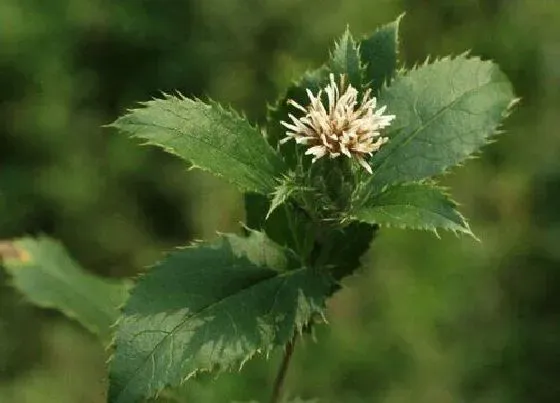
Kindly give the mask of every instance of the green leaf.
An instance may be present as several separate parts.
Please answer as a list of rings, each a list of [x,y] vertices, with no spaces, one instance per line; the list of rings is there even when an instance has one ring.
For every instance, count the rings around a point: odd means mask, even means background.
[[[288,200],[292,194],[298,190],[298,187],[293,177],[286,176],[276,188],[273,194],[273,197],[270,203],[270,207],[266,215],[266,219],[270,218],[271,213]]]
[[[439,189],[430,185],[414,183],[413,184],[399,185],[388,188],[384,191],[372,197],[361,207],[352,213],[353,217],[361,221],[382,226],[430,230],[435,231],[441,229],[473,235],[467,223],[463,217],[456,209],[456,204],[452,201]]]
[[[376,95],[384,84],[389,82],[394,77],[398,61],[398,34],[400,22],[404,15],[402,13],[394,22],[384,25],[377,30],[369,37],[360,41],[360,47],[361,61],[366,67],[366,80],[370,82],[370,86]]]
[[[378,229],[377,225],[372,225],[360,222],[353,222],[343,228],[328,232],[328,237],[321,243],[321,249],[328,251],[327,258],[328,265],[331,266],[331,270],[335,279],[339,280],[354,273],[360,267],[362,262],[362,258],[369,249]]]
[[[193,100],[180,96],[173,96],[165,94],[163,99],[155,99],[142,104],[143,108],[131,110],[128,114],[118,119],[112,126],[131,136],[146,140],[148,144],[161,147],[167,151],[191,162],[196,166],[222,177],[244,190],[267,194],[273,191],[275,184],[275,178],[281,175],[285,168],[281,159],[275,151],[269,146],[261,133],[243,118],[214,103],[207,104],[197,100]]]
[[[308,257],[315,245],[315,228],[310,218],[305,211],[293,203],[284,203],[280,208],[274,209],[266,219],[266,214],[270,210],[271,202],[264,196],[250,193],[245,195],[245,207],[247,227],[258,230],[264,231],[268,237],[276,243],[294,251],[303,258]]]
[[[246,237],[242,237],[231,234],[222,234],[229,244],[233,253],[239,256],[246,257],[252,263],[258,266],[270,268],[280,272],[297,266],[296,257],[291,250],[281,246],[275,243],[262,232],[256,231],[251,229],[247,229],[248,233]]]
[[[147,273],[134,289],[124,310],[116,336],[116,351],[111,364],[109,399],[111,403],[135,402],[144,397],[154,396],[166,385],[175,386],[200,371],[224,370],[238,368],[257,352],[266,353],[276,346],[284,345],[317,315],[323,316],[325,299],[335,289],[332,280],[324,274],[304,268],[282,271],[271,270],[262,266],[263,260],[254,258],[255,251],[246,253],[260,243],[248,240],[253,246],[240,246],[244,241],[231,235],[211,244],[201,244],[172,253]],[[274,247],[261,242],[259,247]]]
[[[338,82],[340,75],[345,75],[351,85],[358,89],[361,89],[363,78],[363,71],[360,59],[360,53],[358,47],[351,34],[348,27],[340,40],[340,41],[336,43],[329,62],[331,72],[335,74],[335,78]]]
[[[381,92],[378,103],[388,106],[388,113],[396,115],[395,120],[386,133],[390,140],[371,159],[373,174],[367,183],[368,193],[375,192],[388,185],[416,181],[442,173],[450,167],[460,163],[482,146],[487,143],[490,136],[495,132],[514,100],[512,86],[505,76],[495,64],[475,58],[468,58],[464,55],[452,59],[446,58],[423,66],[395,79],[392,85]]]
[[[3,259],[3,264],[12,277],[14,286],[27,298],[33,303],[41,307],[57,309],[69,317],[76,320],[90,331],[98,335],[105,341],[109,341],[111,334],[111,327],[116,321],[119,315],[119,309],[126,299],[128,295],[129,284],[122,281],[103,279],[87,272],[78,265],[69,255],[62,245],[51,239],[43,237],[36,239],[26,238],[5,242],[0,242],[0,255]]]

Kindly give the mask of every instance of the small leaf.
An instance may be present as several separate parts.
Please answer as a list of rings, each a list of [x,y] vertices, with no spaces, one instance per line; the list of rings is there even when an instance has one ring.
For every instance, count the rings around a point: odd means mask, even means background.
[[[290,174],[283,177],[280,181],[272,195],[270,206],[266,215],[265,219],[268,219],[273,212],[279,207],[284,204],[293,196],[301,195],[309,192],[313,191],[313,188],[304,186],[298,182],[298,178],[296,178],[294,174]]]
[[[280,206],[286,202],[290,197],[298,188],[294,181],[292,177],[285,177],[281,182],[276,188],[273,194],[273,197],[270,203],[270,207],[266,215],[266,219],[268,219],[273,211]]]
[[[377,30],[369,37],[360,42],[361,61],[366,67],[366,81],[370,81],[370,86],[373,90],[374,94],[378,94],[379,90],[394,77],[398,61],[398,34],[400,22],[404,15],[402,13],[394,22],[384,25]]]
[[[391,187],[372,197],[362,206],[351,214],[352,216],[361,221],[382,226],[388,226],[436,231],[441,229],[473,235],[467,223],[463,217],[456,209],[456,204],[452,201],[438,188],[425,184],[408,184]]]
[[[158,146],[173,154],[191,162],[196,166],[222,177],[242,189],[264,194],[272,192],[276,183],[274,179],[284,173],[284,164],[276,152],[269,146],[261,133],[243,118],[214,103],[208,104],[195,100],[165,94],[163,99],[156,99],[143,103],[143,108],[131,110],[128,114],[118,119],[112,126],[131,136],[147,140],[147,144]]]
[[[340,75],[345,75],[352,86],[358,89],[362,87],[363,71],[360,59],[360,53],[358,47],[351,34],[348,27],[340,40],[340,41],[336,43],[329,62],[331,72],[334,73],[336,81],[338,81]]]
[[[236,369],[258,352],[266,353],[276,346],[284,345],[317,315],[323,316],[325,299],[334,289],[333,281],[324,274],[304,268],[280,272],[263,267],[262,263],[269,259],[255,259],[251,247],[242,246],[243,239],[230,235],[212,244],[201,244],[172,253],[143,277],[133,291],[125,308],[116,335],[116,351],[111,364],[109,399],[110,403],[128,403],[156,395],[166,385],[175,386],[200,371]],[[274,246],[261,243],[266,249]]]
[[[72,259],[62,245],[51,239],[42,237],[37,239],[26,238],[5,242],[0,242],[0,258],[3,258],[3,264],[12,277],[14,286],[27,298],[33,303],[41,307],[57,309],[69,317],[76,320],[90,331],[98,335],[105,341],[109,341],[111,334],[111,327],[116,321],[119,315],[119,308],[124,302],[128,295],[129,284],[125,282],[100,278],[85,271]]]
[[[367,184],[367,193],[376,192],[385,186],[401,183],[421,180],[442,173],[450,167],[460,163],[490,140],[487,139],[494,133],[513,102],[514,98],[511,84],[495,64],[475,58],[468,58],[464,55],[453,59],[446,58],[421,67],[395,79],[392,85],[381,92],[379,99],[380,105],[387,105],[389,113],[397,116],[386,134],[390,141],[371,158],[373,173]]]

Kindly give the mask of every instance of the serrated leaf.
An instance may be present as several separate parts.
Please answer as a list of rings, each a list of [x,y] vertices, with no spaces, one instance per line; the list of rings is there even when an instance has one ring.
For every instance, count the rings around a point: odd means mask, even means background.
[[[466,221],[456,208],[456,204],[452,201],[439,189],[427,184],[414,183],[391,187],[372,197],[361,207],[352,213],[352,216],[361,221],[382,226],[428,230],[435,231],[441,229],[473,235]]]
[[[411,71],[395,79],[392,85],[381,92],[379,99],[380,105],[387,105],[389,113],[397,116],[386,133],[390,140],[371,159],[373,174],[368,181],[366,188],[368,193],[379,191],[382,187],[400,183],[416,181],[442,173],[450,167],[460,163],[486,143],[488,139],[496,130],[514,100],[512,86],[505,76],[494,63],[463,55],[453,59],[447,58]]]
[[[290,197],[298,188],[294,181],[292,177],[285,177],[281,182],[276,188],[273,194],[268,211],[266,215],[265,220],[269,218],[272,212],[287,201]]]
[[[119,308],[127,298],[129,286],[128,282],[105,279],[95,276],[87,272],[76,263],[61,244],[49,238],[42,237],[36,239],[26,238],[9,241],[0,242],[0,256],[5,267],[13,279],[13,285],[28,299],[33,303],[41,307],[57,309],[67,316],[76,320],[90,331],[100,336],[105,342],[111,338],[111,327],[116,321],[119,315]]]
[[[347,28],[341,39],[336,43],[330,59],[329,64],[331,71],[335,75],[337,82],[340,75],[345,75],[352,86],[358,89],[362,87],[363,71],[360,59],[360,53],[358,47],[351,34],[348,28]]]
[[[111,125],[132,137],[136,137],[146,140],[148,144],[158,146],[173,154],[191,162],[198,167],[220,176],[244,190],[267,194],[273,191],[275,184],[275,178],[282,174],[285,168],[280,156],[269,146],[261,133],[243,118],[213,103],[208,104],[200,101],[165,94],[163,99],[155,99],[142,104],[143,108],[134,109]]]
[[[366,67],[366,81],[370,81],[370,86],[376,95],[384,84],[389,82],[394,77],[398,61],[398,35],[400,22],[404,15],[402,14],[393,22],[385,25],[376,30],[371,36],[361,41],[360,46],[361,61]]]
[[[111,403],[135,402],[144,397],[154,396],[166,385],[174,386],[199,371],[237,368],[258,352],[266,353],[276,346],[284,345],[316,315],[323,315],[325,299],[333,290],[333,282],[326,275],[303,268],[280,272],[266,268],[250,260],[252,256],[239,247],[240,239],[232,243],[233,234],[212,244],[201,244],[172,253],[148,272],[134,289],[124,310],[116,336],[116,351],[111,364],[109,399]]]

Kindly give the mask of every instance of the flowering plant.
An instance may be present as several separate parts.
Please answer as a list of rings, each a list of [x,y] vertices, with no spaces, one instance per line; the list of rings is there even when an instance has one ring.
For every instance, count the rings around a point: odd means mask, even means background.
[[[286,368],[296,341],[327,316],[325,301],[341,287],[341,279],[355,272],[378,229],[387,226],[473,234],[452,200],[432,179],[467,159],[492,137],[515,101],[510,83],[495,64],[466,54],[428,61],[409,70],[398,68],[398,19],[357,42],[347,30],[336,44],[326,65],[303,75],[269,111],[267,127],[262,130],[251,125],[244,117],[215,103],[167,94],[144,103],[112,124],[118,131],[159,147],[234,184],[245,193],[246,221],[243,235],[222,234],[217,241],[197,243],[170,253],[138,280],[134,286],[95,283],[96,290],[110,286],[113,297],[102,321],[83,306],[83,302],[64,297],[66,290],[35,297],[37,302],[59,307],[105,337],[111,333],[108,325],[117,315],[116,306],[133,287],[115,327],[110,373],[109,402],[128,403],[155,396],[167,386],[176,386],[201,371],[237,369],[258,352],[266,354],[276,347],[285,348],[285,357],[274,388],[272,402],[278,401]],[[62,259],[63,251],[45,241],[24,240],[3,247],[10,252],[6,265],[15,269],[16,284],[29,291],[28,272],[20,268],[40,262]],[[77,284],[92,284],[93,280],[79,275],[68,259],[62,266]]]

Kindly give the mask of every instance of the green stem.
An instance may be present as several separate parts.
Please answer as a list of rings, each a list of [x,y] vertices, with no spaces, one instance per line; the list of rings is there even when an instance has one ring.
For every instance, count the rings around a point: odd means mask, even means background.
[[[283,388],[288,368],[290,364],[294,349],[297,335],[294,336],[288,343],[285,348],[284,355],[277,375],[275,381],[271,398],[269,403],[279,403],[282,397],[283,393]]]
[[[286,217],[291,235],[294,241],[297,252],[300,258],[303,262],[302,248],[296,229],[294,225],[293,218],[291,214],[290,210],[286,204],[285,203],[284,208],[286,213]]]

